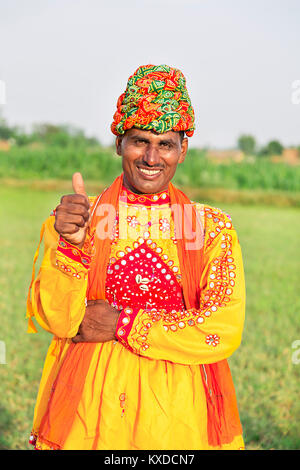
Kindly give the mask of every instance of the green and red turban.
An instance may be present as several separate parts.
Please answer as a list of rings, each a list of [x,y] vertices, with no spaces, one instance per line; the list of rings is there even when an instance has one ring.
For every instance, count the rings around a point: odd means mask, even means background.
[[[194,120],[194,112],[186,87],[186,79],[180,70],[164,65],[146,65],[138,68],[134,74],[129,77],[125,92],[119,98],[117,104],[117,110],[114,115],[111,127],[112,132],[116,135],[120,135],[124,134],[126,130],[135,127],[146,130],[153,130],[158,133],[163,133],[171,130],[176,131],[184,131],[186,135],[190,137],[193,135],[195,127]]]

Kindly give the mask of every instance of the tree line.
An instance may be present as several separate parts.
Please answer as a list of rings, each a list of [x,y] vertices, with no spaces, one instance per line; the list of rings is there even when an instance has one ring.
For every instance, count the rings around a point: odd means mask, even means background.
[[[258,147],[256,140],[252,135],[242,134],[238,139],[237,143],[238,147],[241,151],[247,155],[268,156],[281,155],[285,147],[277,140],[272,140],[262,147]],[[300,149],[300,145],[298,151],[298,153]]]
[[[55,146],[61,148],[74,147],[101,146],[100,141],[95,137],[89,137],[85,135],[84,131],[73,126],[69,125],[56,125],[48,123],[35,124],[30,132],[26,132],[21,128],[17,126],[9,126],[5,120],[0,118],[0,140],[6,140],[17,146],[25,146],[34,143],[41,143],[45,145]],[[237,146],[244,154],[249,155],[264,156],[281,155],[285,147],[277,140],[272,140],[260,148],[252,135],[243,134],[238,137],[237,142]],[[300,145],[297,148],[300,156]]]
[[[42,143],[46,145],[54,146],[64,148],[72,146],[80,147],[91,146],[100,146],[100,143],[98,139],[94,137],[89,137],[85,135],[84,131],[73,126],[69,125],[56,125],[48,123],[35,124],[30,132],[26,132],[21,128],[17,126],[9,126],[7,122],[3,119],[0,119],[0,140],[8,140],[13,144],[19,146],[25,146],[34,143]]]

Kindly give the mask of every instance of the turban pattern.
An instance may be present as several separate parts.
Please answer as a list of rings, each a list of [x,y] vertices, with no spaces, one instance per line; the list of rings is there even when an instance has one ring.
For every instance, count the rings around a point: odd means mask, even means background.
[[[180,70],[164,65],[146,65],[138,68],[134,74],[129,77],[125,92],[119,98],[117,104],[117,110],[114,115],[110,130],[116,135],[120,135],[124,134],[126,130],[135,127],[146,130],[153,130],[158,133],[163,133],[171,130],[176,131],[184,131],[189,138],[193,135],[195,127],[194,120],[194,112],[186,87],[186,79]]]

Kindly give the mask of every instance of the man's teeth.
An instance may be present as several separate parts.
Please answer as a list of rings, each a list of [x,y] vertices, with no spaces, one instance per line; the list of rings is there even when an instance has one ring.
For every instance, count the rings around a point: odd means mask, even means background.
[[[159,170],[149,170],[140,168],[140,171],[145,174],[148,175],[155,175],[159,173],[161,171]]]

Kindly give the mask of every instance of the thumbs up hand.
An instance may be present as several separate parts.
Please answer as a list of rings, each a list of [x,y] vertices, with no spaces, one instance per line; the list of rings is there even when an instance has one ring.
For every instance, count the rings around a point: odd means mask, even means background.
[[[66,195],[61,198],[60,204],[56,208],[54,228],[65,240],[81,249],[85,240],[87,231],[90,221],[90,215],[89,211],[90,207],[89,201],[85,191],[83,179],[81,173],[74,173],[72,179],[74,194]]]

